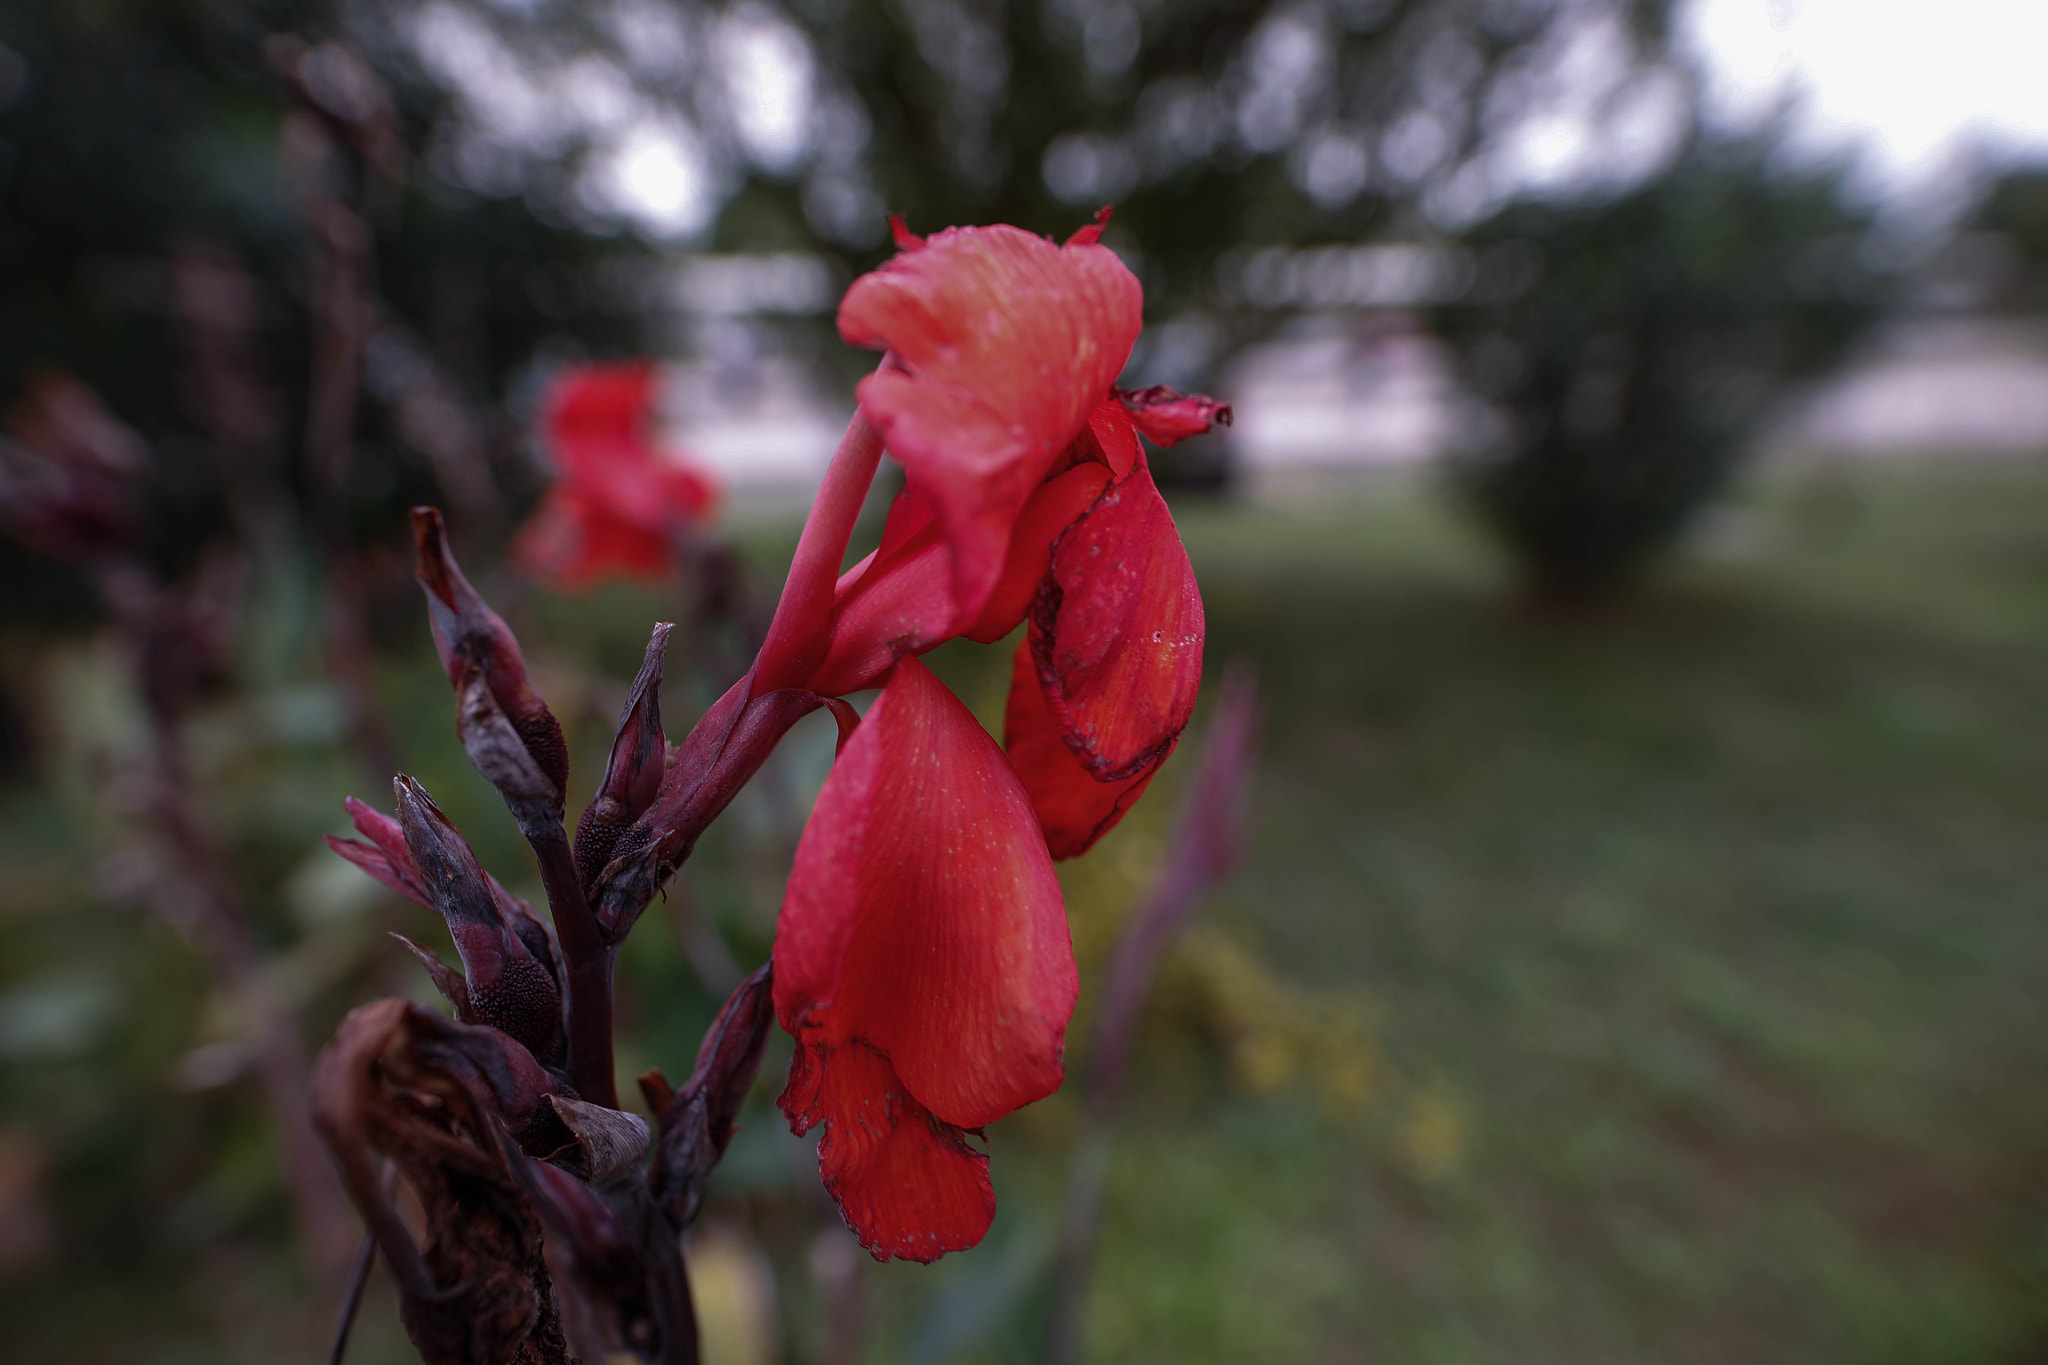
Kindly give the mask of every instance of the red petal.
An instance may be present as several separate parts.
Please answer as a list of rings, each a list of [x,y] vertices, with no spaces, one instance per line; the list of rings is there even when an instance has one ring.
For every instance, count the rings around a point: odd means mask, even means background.
[[[556,373],[544,398],[544,424],[550,441],[562,444],[579,444],[594,441],[632,440],[638,436],[654,395],[657,375],[651,362],[638,361],[622,363],[572,365]]]
[[[1157,768],[1156,763],[1137,775],[1114,782],[1100,782],[1074,757],[1061,727],[1048,708],[1027,640],[1018,643],[1005,719],[1004,746],[1036,809],[1051,857],[1062,860],[1080,855],[1118,822],[1144,792]]]
[[[901,215],[891,214],[888,218],[892,239],[900,251],[912,251],[922,249],[925,245],[925,239],[910,230]]]
[[[1113,209],[1111,205],[1105,203],[1098,211],[1093,221],[1079,229],[1068,238],[1068,245],[1081,244],[1093,244],[1099,240],[1101,234],[1111,220]]]
[[[689,521],[702,520],[711,514],[718,500],[718,488],[706,473],[662,459],[657,465],[657,477],[661,486],[666,510],[673,518]]]
[[[1010,536],[1003,573],[977,619],[962,625],[952,591],[946,548],[935,508],[914,475],[893,504],[880,548],[842,577],[836,596],[833,638],[828,657],[805,686],[824,695],[839,696],[875,685],[900,658],[922,653],[959,634],[986,644],[1004,637],[1021,622],[1046,572],[1055,538],[1094,502],[1111,475],[1103,464],[1090,462],[1065,471],[1042,484],[1020,514]]]
[[[1136,428],[1123,406],[1112,398],[1100,404],[1090,418],[1089,431],[1109,468],[1118,480],[1126,478],[1138,462],[1140,451]]]
[[[979,1127],[1058,1088],[1064,1031],[1078,991],[1061,892],[1028,798],[999,748],[955,697],[920,662],[904,659],[834,765],[796,854],[775,947],[777,1016],[802,1041],[832,1046],[857,1038],[888,1055],[908,1092],[939,1118],[962,1128]]]
[[[1188,722],[1199,690],[1204,632],[1203,607],[1192,569],[1167,507],[1142,463],[1128,479],[1111,487],[1058,541],[1044,587],[1033,609],[1029,641],[1049,708],[1077,759],[1100,781],[1115,781],[1148,771],[1159,763]]]
[[[789,1082],[780,1102],[794,1132],[801,1135],[820,1122],[826,1126],[818,1148],[822,1180],[862,1245],[882,1261],[894,1257],[926,1263],[978,1244],[991,1223],[996,1205],[985,1156],[969,1147],[961,1130],[936,1119],[907,1093],[886,1056],[857,1041],[837,1046],[800,1045],[794,1056]]]
[[[832,639],[826,659],[804,685],[824,695],[839,696],[875,685],[900,657],[929,649],[952,635],[956,613],[945,549],[935,509],[915,475],[891,505],[881,544],[875,552],[841,577],[835,593]]]
[[[1142,295],[1137,281],[1109,249],[1085,241],[1062,248],[1010,226],[948,229],[856,281],[841,304],[839,330],[851,343],[890,350],[909,373],[886,369],[861,382],[859,402],[899,460],[927,479],[948,542],[955,599],[965,618],[977,617],[1001,574],[1011,525],[1050,467],[1082,428],[1125,362],[1139,332]]]
[[[1203,395],[1183,395],[1169,386],[1157,385],[1140,391],[1116,390],[1115,397],[1128,409],[1131,420],[1146,437],[1161,446],[1170,446],[1181,440],[1204,433],[1217,425],[1230,426],[1233,419],[1231,406]]]
[[[1021,513],[1011,535],[1002,575],[978,618],[962,633],[979,643],[993,643],[1011,632],[1023,619],[1048,569],[1055,540],[1096,501],[1111,479],[1111,468],[1090,462],[1070,469],[1041,485]]]

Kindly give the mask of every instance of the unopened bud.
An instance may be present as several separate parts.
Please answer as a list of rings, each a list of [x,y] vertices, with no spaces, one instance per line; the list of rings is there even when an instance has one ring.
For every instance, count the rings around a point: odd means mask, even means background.
[[[695,1219],[711,1174],[732,1140],[741,1106],[758,1072],[773,1015],[772,964],[764,964],[736,989],[705,1036],[692,1073],[680,1089],[672,1092],[658,1074],[641,1084],[650,1097],[668,1092],[668,1102],[657,1115],[662,1125],[649,1186],[677,1228],[686,1228]]]
[[[621,835],[652,803],[663,779],[667,754],[660,712],[660,693],[666,644],[673,625],[669,623],[656,624],[641,667],[633,683],[615,737],[603,783],[578,822],[574,850],[579,878],[587,891],[595,885]]]
[[[368,842],[324,836],[331,850],[394,892],[431,909],[433,904],[414,864],[399,822],[350,796],[344,804],[356,829]]]
[[[476,1019],[509,1035],[546,1063],[560,1056],[563,1038],[562,995],[550,960],[537,954],[508,919],[501,891],[485,876],[465,841],[418,783],[404,776],[395,779],[400,824],[415,868],[430,904],[446,921],[464,966],[471,1006]]]
[[[787,688],[748,698],[749,678],[743,678],[701,717],[670,763],[651,804],[611,847],[611,861],[592,875],[590,897],[600,928],[610,943],[620,942],[663,884],[688,855],[700,834],[726,807],[763,764],[783,735],[800,719],[824,705],[826,699],[805,689]]]
[[[512,630],[483,600],[463,574],[448,546],[439,510],[423,506],[412,513],[417,555],[416,575],[427,597],[432,632],[440,658],[457,695],[457,731],[475,767],[498,789],[523,831],[531,835],[559,824],[568,774],[567,747],[558,722],[530,685],[521,651]]]

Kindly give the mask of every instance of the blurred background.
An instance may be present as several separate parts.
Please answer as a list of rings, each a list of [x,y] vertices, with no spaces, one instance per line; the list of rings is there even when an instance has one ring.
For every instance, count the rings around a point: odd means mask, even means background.
[[[432,990],[390,931],[446,948],[443,929],[324,850],[350,793],[385,807],[393,770],[418,774],[508,886],[538,882],[508,818],[460,753],[411,572],[405,509],[438,502],[472,576],[516,626],[589,790],[652,619],[681,620],[666,698],[673,737],[739,672],[869,356],[835,337],[839,293],[889,252],[888,213],[919,231],[999,220],[1062,238],[1111,201],[1110,243],[1145,283],[1148,327],[1123,382],[1200,389],[1235,404],[1236,426],[1156,456],[1208,602],[1210,668],[1248,657],[1266,693],[1245,855],[1164,960],[1124,1091],[1083,1338],[1094,1361],[2048,1361],[2048,268],[2048,11],[2009,0],[1926,6],[1846,0],[93,0],[5,0],[0,34],[0,1357],[51,1363],[323,1360],[355,1224],[290,1106],[307,1058],[354,1003]],[[1084,1120],[1064,1093],[990,1131],[1001,1214],[985,1246],[932,1267],[868,1263],[822,1202],[811,1153],[774,1114],[778,1042],[692,1251],[711,1362],[1011,1362],[1041,1358],[1061,1203]],[[831,759],[831,727],[814,718],[712,834],[621,959],[622,1071],[685,1071],[718,999],[768,951],[793,837]],[[645,357],[652,456],[709,488],[633,563],[563,567],[530,521],[574,470],[546,415],[584,365]],[[1154,878],[1192,759],[1185,752],[1116,834],[1063,870],[1083,977],[1078,1058],[1107,953]],[[933,663],[998,728],[1008,652],[947,647]],[[412,1359],[376,1279],[349,1359]]]

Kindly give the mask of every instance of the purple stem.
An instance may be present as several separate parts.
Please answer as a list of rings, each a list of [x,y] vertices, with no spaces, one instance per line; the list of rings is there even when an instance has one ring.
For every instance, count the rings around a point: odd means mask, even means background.
[[[558,822],[552,829],[527,836],[538,863],[544,889],[564,958],[569,1081],[584,1100],[618,1108],[613,1049],[613,969],[615,950],[606,943],[585,894],[564,826]]]

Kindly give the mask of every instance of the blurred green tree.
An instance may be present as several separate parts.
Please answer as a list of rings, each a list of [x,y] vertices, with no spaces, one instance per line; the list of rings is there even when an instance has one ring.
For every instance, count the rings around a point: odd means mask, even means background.
[[[1834,367],[1883,310],[1887,276],[1869,265],[1870,215],[1850,205],[1834,173],[1788,171],[1774,164],[1768,139],[1725,140],[1702,135],[1652,180],[1611,198],[1513,203],[1466,232],[1475,270],[1466,296],[1433,310],[1432,324],[1451,346],[1458,376],[1478,399],[1453,460],[1455,485],[1519,561],[1532,592],[1549,603],[1585,603],[1622,588],[1687,527],[1735,472],[1762,424],[1796,386]]]
[[[1989,235],[2000,243],[2001,269],[1993,283],[1992,306],[2037,315],[2048,311],[2048,166],[2020,166],[1996,175],[1965,226],[1975,232]]]
[[[520,199],[466,194],[423,163],[448,95],[391,49],[353,43],[350,6],[330,3],[109,3],[78,6],[10,4],[0,9],[0,269],[11,284],[0,296],[0,402],[11,401],[31,372],[54,364],[81,375],[154,444],[149,506],[159,557],[175,568],[225,531],[252,484],[280,495],[269,510],[316,521],[326,501],[346,538],[391,539],[407,502],[503,484],[518,499],[538,483],[491,406],[545,347],[627,351],[644,344],[642,301],[616,277],[645,247],[547,219]],[[309,468],[310,404],[321,319],[321,204],[350,204],[366,223],[365,260],[346,303],[362,312],[350,345],[363,403],[344,430],[346,460],[337,472]],[[389,144],[374,155],[346,135],[352,118],[376,122]],[[48,580],[9,546],[9,581]],[[9,613],[35,612],[40,604],[10,593]],[[313,486],[338,472],[340,488]]]

